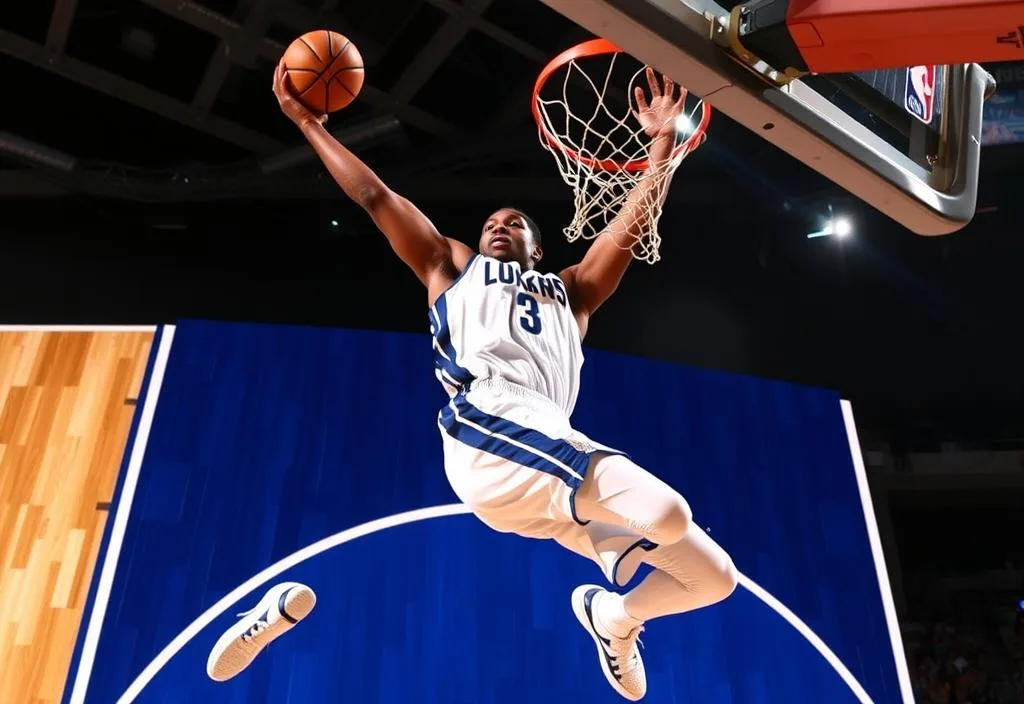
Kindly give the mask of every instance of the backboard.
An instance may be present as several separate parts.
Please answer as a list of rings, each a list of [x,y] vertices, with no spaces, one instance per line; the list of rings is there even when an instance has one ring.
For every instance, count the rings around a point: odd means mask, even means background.
[[[736,14],[712,0],[541,0],[549,6],[586,29],[613,42],[632,55],[666,73],[723,112],[919,235],[943,235],[960,229],[972,219],[976,205],[983,100],[995,89],[994,79],[979,65],[969,64],[880,70],[853,74],[809,75],[792,80],[762,61],[741,56],[741,49],[730,43],[730,23],[736,23]],[[926,106],[916,99],[914,88],[922,78],[934,85],[933,100]]]

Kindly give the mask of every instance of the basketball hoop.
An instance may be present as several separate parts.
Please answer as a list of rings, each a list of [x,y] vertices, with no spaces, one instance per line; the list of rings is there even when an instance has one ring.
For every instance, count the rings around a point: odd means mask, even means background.
[[[646,68],[606,39],[595,39],[572,47],[555,57],[541,72],[534,86],[532,112],[537,123],[542,147],[553,155],[562,178],[573,191],[575,212],[572,222],[563,231],[568,240],[592,239],[602,233],[623,206],[641,208],[636,215],[646,223],[644,230],[630,246],[634,257],[649,263],[658,262],[661,239],[656,228],[662,209],[663,194],[669,178],[685,157],[704,142],[712,108],[701,100],[687,98],[678,125],[681,136],[667,161],[652,166],[649,156],[650,141],[636,117],[632,95],[636,82]],[[654,186],[642,203],[630,206],[626,204],[627,197],[640,180],[655,179]],[[553,78],[563,71],[565,76],[556,82]],[[640,68],[630,69],[628,63],[633,63]]]

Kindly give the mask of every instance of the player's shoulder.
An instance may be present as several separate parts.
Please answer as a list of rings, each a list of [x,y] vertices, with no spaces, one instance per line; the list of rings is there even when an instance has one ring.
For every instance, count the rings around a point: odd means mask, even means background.
[[[451,256],[451,261],[457,271],[462,272],[473,260],[478,255],[475,251],[465,244],[458,240],[451,238],[445,238],[449,245]]]

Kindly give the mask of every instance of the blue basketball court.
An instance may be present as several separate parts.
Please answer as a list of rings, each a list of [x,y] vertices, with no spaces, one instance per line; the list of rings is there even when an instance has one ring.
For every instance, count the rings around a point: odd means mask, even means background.
[[[603,579],[596,566],[546,541],[532,541],[489,531],[459,505],[443,474],[436,414],[447,398],[433,377],[429,336],[189,321],[160,329],[147,372],[65,697],[65,702],[329,702],[401,704],[498,704],[527,702],[620,702],[603,679],[589,638],[578,626],[568,605],[573,586]],[[850,408],[832,392],[589,351],[574,424],[591,437],[624,450],[682,492],[693,508],[695,520],[730,552],[742,574],[741,588],[721,606],[648,624],[643,647],[649,682],[648,703],[710,703],[911,702],[907,673]],[[216,684],[205,673],[206,655],[221,633],[271,585],[286,580],[309,584],[319,595],[314,612],[233,680]]]

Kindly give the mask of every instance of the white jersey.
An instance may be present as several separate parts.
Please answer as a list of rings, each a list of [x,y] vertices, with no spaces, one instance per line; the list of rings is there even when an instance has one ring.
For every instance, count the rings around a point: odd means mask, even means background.
[[[451,396],[468,387],[474,380],[497,377],[540,394],[558,405],[567,415],[571,415],[578,395],[581,368],[584,360],[578,326],[570,307],[564,283],[557,275],[522,270],[518,263],[509,263],[476,254],[449,288],[439,297],[430,311],[436,375]]]

